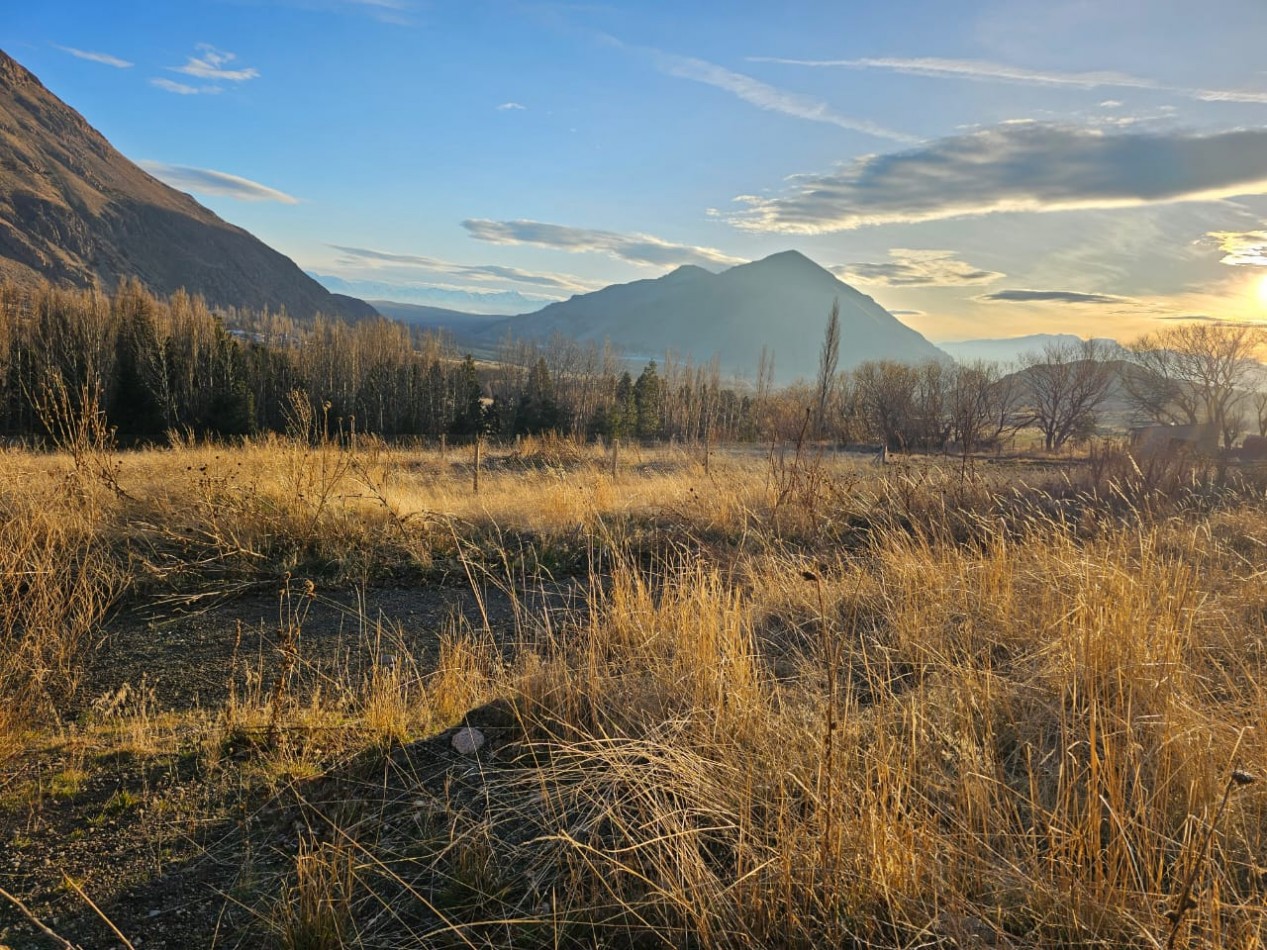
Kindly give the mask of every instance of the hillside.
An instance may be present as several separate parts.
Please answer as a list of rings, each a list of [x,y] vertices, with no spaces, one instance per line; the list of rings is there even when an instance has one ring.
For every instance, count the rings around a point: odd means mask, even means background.
[[[373,314],[373,308],[358,299],[330,293],[301,271],[295,263],[245,231],[226,222],[189,196],[159,182],[121,154],[77,113],[45,88],[34,75],[0,50],[0,277],[28,284],[43,279],[62,286],[114,288],[123,278],[135,277],[154,293],[169,294],[181,287],[206,298],[212,306],[287,310],[295,317],[310,317],[320,312],[352,319]]]
[[[498,338],[508,330],[521,337],[544,339],[557,333],[580,340],[610,341],[634,357],[655,358],[668,351],[703,362],[718,356],[724,371],[754,375],[764,346],[774,353],[775,376],[780,382],[815,375],[824,329],[834,300],[840,302],[841,334],[840,368],[846,369],[873,358],[912,361],[945,358],[945,354],[876,303],[797,251],[787,251],[715,274],[696,266],[683,266],[660,278],[615,285],[487,326],[482,335],[487,342]]]

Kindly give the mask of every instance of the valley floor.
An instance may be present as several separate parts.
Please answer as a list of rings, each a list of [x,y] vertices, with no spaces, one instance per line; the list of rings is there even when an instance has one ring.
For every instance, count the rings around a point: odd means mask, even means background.
[[[1013,946],[1260,947],[1267,903],[1267,734],[1267,476],[1184,458],[1133,459],[1112,446],[1075,460],[891,458],[807,449],[620,448],[535,439],[482,453],[478,478],[471,449],[406,449],[365,441],[354,448],[271,439],[236,447],[188,445],[126,454],[83,443],[62,454],[0,452],[0,946],[103,947]]]

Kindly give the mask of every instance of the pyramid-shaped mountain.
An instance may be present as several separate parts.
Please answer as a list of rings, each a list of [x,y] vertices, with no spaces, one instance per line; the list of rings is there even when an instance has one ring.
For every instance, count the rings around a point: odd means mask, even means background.
[[[189,196],[158,181],[118,152],[76,112],[47,90],[30,72],[0,50],[0,277],[25,282],[43,279],[62,286],[114,288],[120,280],[133,276],[157,294],[169,294],[182,287],[207,299],[212,306],[256,309],[285,307],[292,316],[307,317],[320,313],[351,318],[373,315],[374,309],[358,299],[331,294],[290,260],[238,227],[228,224]]]
[[[715,274],[697,266],[684,266],[660,278],[615,285],[548,306],[539,311],[501,321],[483,331],[490,340],[508,331],[517,336],[543,340],[557,333],[575,339],[612,342],[633,357],[656,358],[668,351],[704,363],[718,356],[725,371],[755,376],[763,346],[774,354],[775,376],[782,382],[815,375],[828,316],[834,301],[839,301],[841,329],[840,368],[846,369],[868,360],[888,359],[909,362],[948,358],[942,352],[871,299],[798,252],[787,251]]]

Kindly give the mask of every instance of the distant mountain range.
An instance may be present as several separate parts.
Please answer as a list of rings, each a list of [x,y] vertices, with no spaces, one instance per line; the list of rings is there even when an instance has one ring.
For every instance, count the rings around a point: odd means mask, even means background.
[[[947,356],[876,303],[797,251],[787,251],[715,274],[696,266],[683,266],[661,277],[612,286],[547,306],[535,312],[499,319],[464,314],[448,319],[435,313],[426,314],[427,325],[447,329],[463,347],[487,353],[508,333],[518,338],[545,340],[557,334],[579,341],[610,342],[634,360],[660,359],[667,351],[703,364],[717,357],[724,372],[755,377],[763,346],[773,355],[775,378],[781,382],[814,377],[832,302],[839,302],[841,327],[840,368],[847,369],[867,360],[890,359],[912,362]],[[375,306],[410,322],[418,322],[397,306],[383,301]]]
[[[473,336],[479,337],[480,332],[496,323],[501,324],[506,320],[504,316],[488,315],[388,300],[369,300],[370,304],[382,315],[422,329],[445,330],[457,338],[464,339]]]
[[[122,278],[135,277],[154,293],[167,295],[182,287],[205,298],[211,306],[277,310],[284,306],[292,316],[309,317],[320,312],[352,319],[375,314],[363,300],[332,293],[302,272],[294,262],[241,229],[224,221],[189,196],[159,182],[113,148],[107,140],[13,59],[0,50],[0,277],[28,283],[42,278],[62,286],[113,289]]]
[[[506,316],[538,309],[555,299],[507,290],[495,290],[481,291],[421,284],[405,284],[359,278],[351,279],[309,271],[308,275],[332,292],[350,295],[364,300],[385,299],[408,305],[444,309],[457,313]]]
[[[1072,334],[1045,334],[1041,333],[1008,338],[982,339],[938,343],[939,348],[949,354],[962,364],[978,361],[1008,364],[1018,363],[1031,353],[1040,353],[1049,345],[1069,345],[1081,343],[1082,338]],[[1109,339],[1099,339],[1113,357],[1121,357],[1122,347],[1116,341]]]

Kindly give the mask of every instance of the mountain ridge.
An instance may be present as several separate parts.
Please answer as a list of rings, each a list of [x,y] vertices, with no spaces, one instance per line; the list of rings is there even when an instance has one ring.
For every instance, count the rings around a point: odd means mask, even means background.
[[[153,292],[166,296],[181,288],[204,297],[211,306],[278,310],[284,307],[292,316],[306,318],[320,313],[352,319],[375,315],[374,309],[357,298],[331,294],[289,259],[242,229],[224,221],[189,195],[167,186],[118,152],[86,119],[45,87],[35,75],[0,49],[0,277],[26,284],[42,280],[66,287],[114,289],[124,279],[135,278]]]

